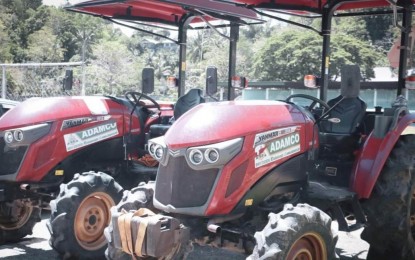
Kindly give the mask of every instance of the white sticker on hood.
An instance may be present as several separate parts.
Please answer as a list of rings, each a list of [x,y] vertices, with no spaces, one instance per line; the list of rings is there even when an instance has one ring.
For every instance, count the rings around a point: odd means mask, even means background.
[[[255,154],[255,168],[258,168],[264,165],[266,165],[275,161],[300,152],[301,148],[300,127],[296,126],[292,127],[277,129],[257,134],[255,137],[254,146]]]
[[[107,123],[99,125],[77,132],[64,135],[65,145],[68,152],[73,150],[79,148],[89,145],[119,134],[116,122],[112,120]]]
[[[96,98],[97,97],[86,97],[85,96],[84,101],[90,111],[92,115],[106,115],[108,114],[108,110],[107,108],[104,100]]]

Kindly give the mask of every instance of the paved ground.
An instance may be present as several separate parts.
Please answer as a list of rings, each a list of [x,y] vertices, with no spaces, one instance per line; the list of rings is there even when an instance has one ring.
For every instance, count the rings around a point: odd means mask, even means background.
[[[38,260],[49,260],[60,259],[58,255],[52,250],[48,243],[49,235],[45,224],[48,217],[46,213],[42,219],[42,221],[35,226],[33,235],[27,237],[19,243],[13,244],[9,244],[0,246],[0,258],[6,260],[25,260],[29,259]],[[360,239],[360,235],[361,229],[350,233],[339,232],[339,241],[337,245],[336,252],[339,256],[341,260],[349,260],[366,259],[368,244]],[[236,254],[227,253],[222,250],[218,251],[217,249],[198,247],[190,256],[190,258],[196,260],[207,259],[211,260],[214,259],[219,260],[244,259],[244,256]]]

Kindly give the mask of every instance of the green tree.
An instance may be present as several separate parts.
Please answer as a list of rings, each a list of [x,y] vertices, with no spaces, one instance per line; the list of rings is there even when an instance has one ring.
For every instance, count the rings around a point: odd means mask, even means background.
[[[1,0],[0,3],[2,7],[0,13],[0,18],[3,22],[11,42],[10,51],[13,56],[14,62],[23,62],[26,58],[26,53],[25,49],[27,48],[29,35],[43,27],[46,21],[48,14],[48,8],[43,6],[41,0]]]
[[[296,81],[301,80],[305,74],[319,73],[321,64],[322,37],[314,32],[305,30],[288,30],[278,35],[272,37],[268,39],[261,50],[254,55],[254,69],[255,77],[260,80],[271,80]],[[362,73],[365,78],[369,78],[374,76],[373,68],[380,59],[379,55],[369,42],[360,40],[350,35],[344,34],[336,34],[332,38],[330,74],[334,77],[339,75],[341,66],[345,64],[356,64],[360,65]]]
[[[52,29],[48,27],[45,27],[40,30],[35,32],[29,36],[28,41],[27,55],[28,60],[36,62],[58,62],[62,61],[63,57],[63,50],[60,46],[60,43],[55,34],[53,34]]]
[[[393,25],[393,15],[372,15],[368,16],[361,17],[366,23],[366,27],[370,38],[374,45],[379,46],[384,50],[387,51],[391,48],[394,40]]]
[[[68,12],[61,9],[62,8],[49,7],[50,13],[46,25],[47,26],[52,29],[53,34],[55,35],[61,46],[64,50],[63,57],[63,61],[69,61],[73,56],[77,54],[81,55],[81,50],[82,44],[78,41],[77,36],[78,31],[74,21],[75,21],[76,17],[74,13]]]
[[[93,46],[93,54],[95,58],[90,61],[90,64],[87,69],[87,94],[98,94],[96,93],[104,94],[121,95],[128,89],[137,89],[140,82],[141,72],[143,65],[139,59],[133,59],[133,56],[128,51],[126,46],[116,41],[106,41],[98,43]]]
[[[7,33],[4,25],[2,21],[0,19],[0,63],[10,62],[13,58],[13,56],[10,49],[11,47],[11,42],[9,37]]]

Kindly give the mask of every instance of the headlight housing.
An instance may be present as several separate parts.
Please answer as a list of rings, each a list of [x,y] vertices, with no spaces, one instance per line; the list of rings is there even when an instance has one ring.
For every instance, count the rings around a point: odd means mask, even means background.
[[[13,129],[8,130],[4,132],[3,137],[6,144],[11,147],[27,146],[36,141],[47,134],[50,130],[52,124],[45,123],[40,124]]]
[[[190,167],[198,170],[212,168],[217,168],[226,164],[239,153],[242,148],[243,142],[243,138],[237,138],[223,142],[202,146],[188,148],[186,152],[186,159]]]
[[[162,164],[165,165],[167,161],[167,147],[164,142],[164,138],[162,135],[161,137],[155,138],[148,141],[148,148],[150,155]]]

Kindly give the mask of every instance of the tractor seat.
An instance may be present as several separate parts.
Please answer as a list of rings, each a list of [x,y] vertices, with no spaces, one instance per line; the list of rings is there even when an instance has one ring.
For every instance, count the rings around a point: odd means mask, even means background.
[[[164,135],[170,127],[172,122],[180,117],[186,112],[195,106],[201,103],[206,102],[202,95],[203,93],[201,89],[190,89],[187,93],[179,98],[176,103],[174,107],[174,120],[172,120],[167,124],[157,124],[151,125],[149,131],[151,139],[158,136]]]
[[[202,103],[206,102],[202,95],[203,94],[201,89],[190,89],[186,94],[178,99],[175,105],[174,110],[174,116],[175,120],[176,120],[186,112],[192,108],[193,107],[201,103]]]
[[[358,132],[358,128],[365,115],[367,106],[366,103],[359,98],[360,86],[360,68],[356,65],[345,65],[341,71],[341,94],[337,97],[329,101],[328,104],[332,109],[327,117],[328,118],[335,118],[340,119],[338,123],[331,122],[326,120],[321,121],[319,126],[320,131],[319,135],[320,141],[320,155],[324,157],[327,156],[335,156],[340,154],[352,156],[353,151],[357,149],[360,136]]]

